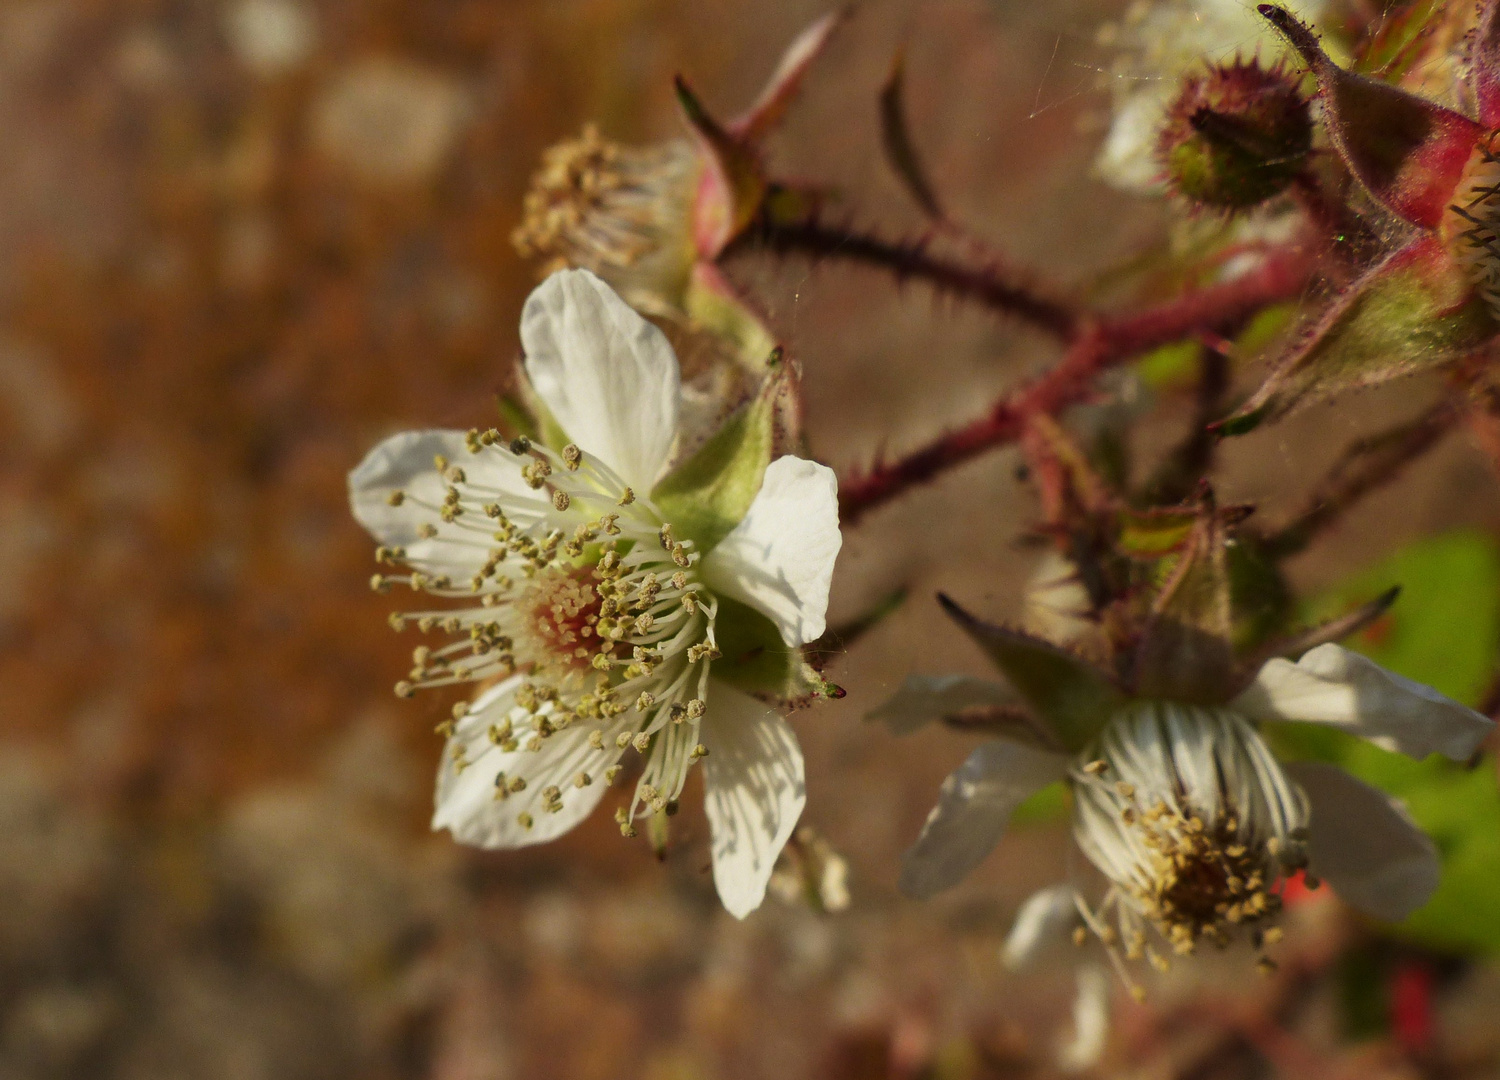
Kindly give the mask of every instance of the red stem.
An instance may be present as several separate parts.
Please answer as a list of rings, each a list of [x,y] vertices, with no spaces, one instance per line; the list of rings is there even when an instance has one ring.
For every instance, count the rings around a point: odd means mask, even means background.
[[[995,447],[1017,440],[1033,414],[1055,415],[1088,397],[1093,379],[1099,372],[1151,349],[1203,331],[1227,332],[1267,305],[1298,296],[1311,277],[1315,262],[1309,253],[1288,248],[1270,255],[1261,267],[1233,281],[1192,291],[1164,304],[1130,315],[1098,318],[1083,328],[1057,365],[1036,380],[999,400],[986,415],[963,427],[945,433],[926,446],[892,463],[878,463],[864,474],[852,476],[840,484],[841,523],[846,526],[907,489]]]

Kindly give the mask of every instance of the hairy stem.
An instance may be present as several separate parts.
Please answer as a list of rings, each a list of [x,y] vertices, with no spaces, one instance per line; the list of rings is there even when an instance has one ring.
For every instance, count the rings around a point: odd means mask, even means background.
[[[1460,413],[1452,400],[1444,400],[1414,419],[1377,434],[1359,439],[1347,447],[1322,481],[1317,485],[1301,511],[1286,525],[1266,539],[1265,552],[1271,559],[1283,559],[1301,552],[1325,529],[1369,493],[1396,479],[1405,468],[1435,446],[1455,425]]]
[[[1033,289],[994,257],[980,264],[938,255],[927,250],[927,241],[891,242],[871,234],[859,233],[809,219],[789,222],[762,220],[725,254],[756,248],[783,255],[798,254],[815,259],[841,259],[885,268],[899,279],[923,279],[941,292],[973,299],[995,310],[1006,313],[1063,340],[1074,340],[1080,328],[1080,316],[1070,307]]]
[[[1151,349],[1202,332],[1221,333],[1232,330],[1266,305],[1298,296],[1313,273],[1314,261],[1306,252],[1288,249],[1269,256],[1261,267],[1233,281],[1188,292],[1171,301],[1131,315],[1103,317],[1085,324],[1061,360],[1041,377],[1000,399],[985,415],[963,427],[949,431],[913,453],[846,479],[840,486],[841,520],[846,526],[911,487],[1021,436],[1029,416],[1040,414],[1053,416],[1090,395],[1093,380],[1100,372]]]

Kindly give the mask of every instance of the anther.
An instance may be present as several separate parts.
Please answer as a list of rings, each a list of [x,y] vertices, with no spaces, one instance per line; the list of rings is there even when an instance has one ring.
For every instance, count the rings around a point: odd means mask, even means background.
[[[552,501],[554,506],[559,512],[566,511],[569,507],[571,503],[571,498],[568,493],[559,489],[553,492]]]
[[[562,459],[565,466],[569,471],[575,471],[580,467],[582,456],[581,449],[575,444],[570,443],[563,448],[562,453]]]
[[[394,490],[389,493],[386,499],[388,505],[394,507],[399,507],[403,504],[405,496],[403,492],[399,490]]]

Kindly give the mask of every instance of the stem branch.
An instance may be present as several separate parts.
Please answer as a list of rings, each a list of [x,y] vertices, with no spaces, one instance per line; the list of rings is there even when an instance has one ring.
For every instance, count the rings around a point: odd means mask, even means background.
[[[1058,364],[1037,379],[1000,399],[985,415],[963,427],[949,431],[913,453],[890,463],[878,463],[865,473],[848,478],[840,486],[841,521],[846,526],[902,492],[995,447],[1017,440],[1031,415],[1055,415],[1090,395],[1093,378],[1104,370],[1151,349],[1202,332],[1229,332],[1263,307],[1299,295],[1313,272],[1314,260],[1301,250],[1287,249],[1269,255],[1259,268],[1233,281],[1194,290],[1165,303],[1131,315],[1103,317],[1085,323]]]

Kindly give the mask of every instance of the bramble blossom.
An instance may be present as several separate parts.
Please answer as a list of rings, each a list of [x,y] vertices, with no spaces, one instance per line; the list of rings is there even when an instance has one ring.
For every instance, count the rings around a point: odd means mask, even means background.
[[[821,685],[802,661],[800,646],[822,634],[832,568],[840,545],[834,475],[822,465],[787,455],[771,461],[770,409],[755,401],[684,461],[674,462],[681,406],[678,362],[664,336],[591,273],[574,269],[550,276],[528,299],[520,321],[525,373],[551,424],[567,434],[552,444],[485,431],[415,431],[385,439],[349,476],[353,513],[381,544],[377,558],[409,570],[375,575],[376,589],[408,588],[438,601],[392,616],[393,625],[443,635],[447,642],[415,649],[411,674],[396,687],[402,697],[422,688],[478,684],[479,694],[455,708],[439,773],[433,825],[477,847],[514,848],[555,839],[590,814],[633,754],[641,770],[631,806],[616,815],[628,836],[637,817],[672,815],[691,766],[703,762],[715,881],[725,907],[740,918],[760,904],[773,866],[804,806],[803,761],[794,733],[778,713],[751,693],[778,698],[817,692]]]
[[[1008,665],[1016,689],[963,676],[910,677],[897,695],[871,715],[904,733],[935,717],[988,709],[1007,722],[1006,736],[981,744],[944,783],[940,799],[903,864],[901,887],[910,895],[924,898],[953,885],[984,858],[1003,834],[1013,810],[1042,787],[1063,780],[1072,792],[1075,843],[1109,883],[1101,902],[1091,906],[1080,890],[1068,890],[1079,919],[1106,945],[1124,980],[1134,987],[1121,960],[1146,959],[1163,968],[1172,954],[1189,955],[1202,943],[1225,944],[1245,932],[1256,949],[1275,942],[1280,882],[1297,870],[1327,881],[1348,904],[1378,919],[1398,921],[1424,904],[1439,882],[1439,856],[1434,846],[1392,799],[1327,763],[1277,761],[1258,730],[1264,721],[1294,721],[1331,726],[1420,759],[1435,751],[1458,761],[1470,758],[1495,725],[1488,718],[1336,644],[1324,643],[1297,660],[1271,659],[1235,697],[1218,705],[1127,695],[1080,666],[1064,679],[1031,680]],[[995,644],[1032,672],[1076,664],[1062,649],[972,619],[949,601],[949,611],[977,638]],[[1039,901],[1013,952],[1022,955],[1059,908]]]

